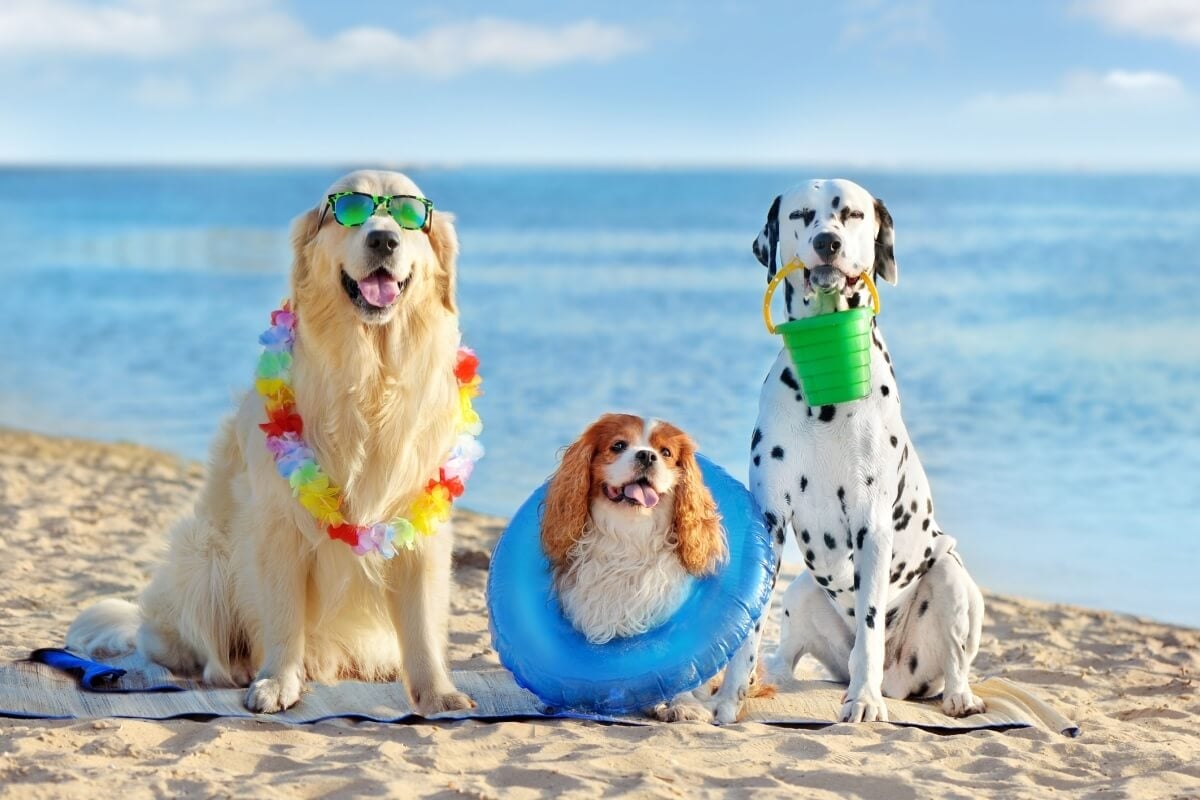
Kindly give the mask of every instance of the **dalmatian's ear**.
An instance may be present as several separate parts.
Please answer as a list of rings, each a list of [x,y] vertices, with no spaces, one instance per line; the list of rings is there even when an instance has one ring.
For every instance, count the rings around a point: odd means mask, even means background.
[[[875,242],[875,254],[874,267],[875,275],[894,285],[898,283],[898,269],[895,258],[894,247],[894,231],[893,220],[882,200],[875,200],[875,214],[879,227]]]
[[[768,269],[768,280],[774,277],[776,270],[776,255],[778,247],[779,229],[778,217],[781,201],[781,195],[775,197],[768,211],[766,222],[753,243],[752,250],[757,260]]]

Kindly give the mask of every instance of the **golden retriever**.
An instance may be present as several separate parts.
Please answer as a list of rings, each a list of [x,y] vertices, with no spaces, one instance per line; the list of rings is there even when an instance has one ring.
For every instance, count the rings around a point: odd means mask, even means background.
[[[345,543],[332,540],[295,498],[276,470],[259,425],[266,418],[262,398],[251,392],[221,428],[213,444],[207,481],[191,515],[174,527],[166,556],[137,604],[108,599],[84,611],[68,630],[67,647],[96,658],[134,651],[179,673],[198,673],[209,684],[249,686],[244,703],[251,711],[276,712],[297,704],[307,680],[327,682],[348,678],[376,681],[403,678],[417,710],[425,714],[472,707],[474,702],[451,683],[445,658],[452,545],[450,524],[389,560],[356,556]],[[436,210],[426,230],[405,230],[387,213],[375,214],[359,227],[341,227],[323,201],[293,221],[291,303],[299,321],[291,379],[306,438],[323,470],[344,493],[346,514],[361,525],[402,515],[438,469],[454,442],[459,399],[454,370],[460,336],[455,301],[455,265],[458,247],[452,216]],[[395,172],[357,171],[338,180],[328,191],[423,196],[413,180]]]

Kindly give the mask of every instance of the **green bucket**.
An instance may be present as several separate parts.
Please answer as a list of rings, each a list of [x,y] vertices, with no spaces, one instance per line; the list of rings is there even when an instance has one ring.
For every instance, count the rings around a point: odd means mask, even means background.
[[[871,320],[878,311],[878,296],[869,275],[864,272],[862,276],[874,300],[874,309],[861,307],[773,325],[770,318],[770,302],[774,291],[787,275],[805,266],[797,260],[792,262],[777,274],[768,287],[764,300],[764,318],[770,331],[781,335],[798,375],[806,403],[811,407],[851,402],[867,396],[871,389]]]

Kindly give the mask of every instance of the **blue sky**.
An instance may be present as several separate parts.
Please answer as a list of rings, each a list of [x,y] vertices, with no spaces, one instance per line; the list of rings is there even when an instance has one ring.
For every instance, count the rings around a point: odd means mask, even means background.
[[[7,0],[0,8],[0,162],[337,163],[832,164],[911,168],[1200,169],[1200,0],[1018,0],[985,3],[950,0],[841,0],[837,2],[511,2],[284,2],[280,0]]]

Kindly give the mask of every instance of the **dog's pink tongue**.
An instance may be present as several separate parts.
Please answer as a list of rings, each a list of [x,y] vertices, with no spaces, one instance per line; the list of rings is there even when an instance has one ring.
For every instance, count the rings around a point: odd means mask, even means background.
[[[639,483],[632,483],[625,486],[624,491],[624,496],[648,508],[653,508],[658,502],[659,498],[654,489],[646,485]]]
[[[399,294],[398,282],[380,271],[364,278],[357,283],[360,292],[367,302],[376,307],[386,307],[392,304]]]

